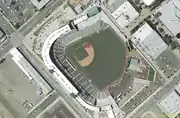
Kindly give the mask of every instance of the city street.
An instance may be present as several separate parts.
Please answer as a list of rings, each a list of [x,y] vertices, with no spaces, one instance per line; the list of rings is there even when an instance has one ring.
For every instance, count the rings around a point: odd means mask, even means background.
[[[146,109],[150,107],[149,106],[153,104],[157,104],[158,101],[167,93],[178,83],[179,80],[180,82],[179,74],[180,76],[180,71],[178,71],[175,75],[174,79],[172,80],[174,81],[167,82],[164,87],[161,87],[158,89],[147,99],[132,112],[126,117],[129,118],[134,118],[134,116],[138,116],[137,117],[141,114],[146,110],[148,110]]]
[[[57,83],[55,78],[49,71],[45,66],[42,59],[32,51],[27,49],[28,47],[28,43],[21,44],[25,37],[26,36],[31,32],[33,28],[38,27],[39,29],[38,24],[42,23],[54,10],[63,4],[64,0],[53,0],[43,9],[40,11],[38,11],[26,22],[16,31],[15,30],[7,20],[5,17],[0,14],[1,18],[0,19],[0,27],[2,27],[5,31],[9,37],[8,42],[0,48],[0,57],[1,57],[5,56],[10,49],[16,46],[20,45],[19,49],[35,68],[56,91],[53,95],[42,104],[36,108],[30,113],[29,118],[34,118],[44,110],[48,105],[54,101],[59,97],[61,97],[62,98],[64,103],[71,108],[71,111],[74,111],[75,114],[81,118],[92,118],[92,116],[70,95],[68,93],[64,85],[59,85],[61,84]],[[176,83],[180,80],[179,76],[180,74],[180,70],[177,70],[177,71],[172,77],[168,78],[165,75],[160,68],[160,67],[156,62],[149,58],[147,54],[142,51],[142,49],[137,46],[135,46],[137,50],[140,54],[161,76],[166,82],[164,86],[159,88],[146,99],[144,101],[144,98],[140,99],[134,99],[136,103],[138,100],[138,102],[137,106],[134,106],[134,110],[129,108],[132,106],[131,102],[125,107],[121,108],[123,109],[121,110],[128,111],[127,113],[129,113],[126,118],[137,118],[143,113],[150,107],[154,104],[156,105],[159,100],[168,92],[173,88]],[[138,18],[130,24],[130,26],[126,28],[122,28],[117,22],[112,15],[112,14],[102,3],[100,6],[112,23],[117,28],[120,33],[119,34],[123,35],[127,38],[123,40],[126,41],[131,38],[131,30],[132,30],[138,25],[142,22],[143,22],[145,18],[152,14],[155,10],[151,11],[147,8],[142,10]],[[0,99],[10,111],[12,111],[16,118],[17,115],[18,117],[18,113],[12,109],[8,103],[2,98],[1,97],[3,95],[0,95]],[[140,93],[143,94],[147,94],[144,92]],[[141,98],[140,94],[138,98]]]
[[[86,118],[91,118],[93,117],[89,115],[81,106],[77,101],[68,94],[66,88],[63,87],[63,85],[59,85],[59,83],[56,83],[54,78],[50,73],[44,66],[43,61],[38,58],[30,53],[29,52],[23,44],[22,46],[21,44],[20,49],[25,55],[34,66],[45,78],[57,91],[62,98],[63,98],[67,105],[68,105],[75,111],[76,111],[77,114],[83,118],[85,117]]]
[[[24,24],[22,26],[19,30],[25,37],[37,24],[41,22],[49,15],[58,7],[62,4],[63,4],[64,1],[62,0],[54,0],[48,4],[45,9],[43,9],[35,14],[36,15],[31,16],[33,17],[31,18]]]
[[[154,103],[155,104],[157,104],[157,102],[160,98],[174,87],[174,86],[180,79],[179,77],[176,77],[180,74],[179,71],[174,74],[175,75],[170,78],[171,79],[167,79],[167,77],[161,72],[163,71],[160,71],[158,66],[157,66],[155,62],[154,62],[150,59],[146,58],[148,57],[146,54],[142,53],[140,49],[137,47],[135,47],[139,50],[137,50],[147,61],[150,65],[154,67],[159,74],[166,80],[168,80],[166,85],[165,86],[158,89],[148,98],[143,102],[134,110],[126,117],[128,118],[132,118],[137,117],[147,109],[150,105]],[[129,31],[123,29],[119,27],[119,26],[112,16],[111,14],[106,7],[102,5],[101,7],[106,14],[111,20],[121,31],[121,33],[126,34],[124,35],[129,34],[126,36],[131,37],[131,33],[130,35]],[[143,15],[139,15],[141,16],[137,19],[141,19],[140,21],[142,21],[142,19],[146,18],[147,16],[147,14]],[[149,11],[145,11],[142,13],[149,13]],[[130,27],[135,27],[135,25],[134,25]],[[138,23],[139,21],[135,21]],[[173,81],[170,80],[174,79],[173,80]],[[156,97],[153,96],[156,95]]]

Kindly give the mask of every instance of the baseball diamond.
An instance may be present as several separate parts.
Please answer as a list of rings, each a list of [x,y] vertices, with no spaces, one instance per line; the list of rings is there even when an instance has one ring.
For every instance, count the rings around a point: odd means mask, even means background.
[[[124,66],[126,59],[126,48],[124,43],[112,28],[108,27],[108,28],[104,29],[84,38],[78,40],[69,44],[65,49],[65,53],[69,61],[82,72],[90,79],[91,83],[101,90],[112,83],[114,81],[121,77],[124,71]]]

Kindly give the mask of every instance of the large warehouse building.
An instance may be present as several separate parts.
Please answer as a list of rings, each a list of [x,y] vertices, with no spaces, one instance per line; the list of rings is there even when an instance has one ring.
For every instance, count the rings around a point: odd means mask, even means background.
[[[163,97],[158,103],[159,108],[160,107],[162,111],[166,113],[166,115],[170,118],[174,118],[178,115],[180,114],[180,87],[178,84],[173,91],[169,92],[167,96]]]
[[[157,11],[158,12],[162,13],[161,14],[159,18],[164,24],[171,32],[174,35],[178,34],[180,31],[180,9],[179,11],[180,7],[180,1],[178,0],[171,0],[161,6]]]
[[[156,32],[146,23],[136,31],[132,36],[132,42],[136,45],[144,51],[142,52],[145,52],[150,58],[155,59],[163,52],[167,49],[168,46],[167,45],[157,33],[158,32]]]

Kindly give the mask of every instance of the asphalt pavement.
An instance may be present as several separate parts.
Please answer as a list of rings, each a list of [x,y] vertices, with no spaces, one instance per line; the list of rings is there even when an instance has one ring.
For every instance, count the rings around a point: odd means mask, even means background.
[[[34,27],[39,23],[41,22],[47,17],[58,7],[62,4],[63,4],[63,0],[51,0],[51,2],[47,5],[45,9],[43,9],[35,14],[34,13],[33,17],[30,18],[27,22],[23,24],[19,30],[21,33],[22,31],[22,33],[25,37],[33,28]]]
[[[154,104],[158,104],[156,103],[167,93],[180,81],[180,76],[179,78],[180,72],[179,70],[175,75],[175,76],[172,81],[167,82],[165,85],[165,86],[159,88],[161,89],[157,90],[158,91],[154,93],[156,94],[152,94],[149,98],[150,99],[144,100],[146,101],[142,103],[142,106],[137,107],[137,109],[133,112],[130,114],[129,115],[127,118],[134,118],[136,115],[137,117],[150,107],[150,105]]]
[[[63,87],[63,85],[58,85],[60,84],[56,83],[55,79],[46,68],[43,63],[42,60],[38,59],[35,55],[31,55],[33,54],[29,52],[24,45],[23,45],[20,46],[22,52],[23,51],[25,55],[34,66],[42,75],[52,86],[53,87],[55,88],[61,97],[65,100],[66,104],[70,106],[80,117],[85,118],[92,118],[92,116],[87,113],[77,101],[68,94],[66,88]]]

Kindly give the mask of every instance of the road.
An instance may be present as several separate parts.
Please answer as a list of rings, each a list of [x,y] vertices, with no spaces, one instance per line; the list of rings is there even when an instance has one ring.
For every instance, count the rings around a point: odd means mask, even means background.
[[[128,118],[134,118],[135,115],[137,117],[150,107],[152,104],[157,104],[158,100],[159,100],[167,93],[176,85],[179,80],[180,82],[179,74],[180,76],[180,71],[178,71],[175,75],[174,79],[173,80],[173,81],[168,82],[165,84],[166,85],[162,87],[153,94],[146,100],[142,103],[141,102],[141,106],[139,106],[132,112],[126,117]]]
[[[157,102],[160,98],[174,87],[174,86],[180,79],[179,77],[176,77],[180,74],[179,70],[174,76],[169,79],[169,81],[167,81],[166,85],[158,89],[147,99],[126,117],[128,118],[132,117],[130,118],[138,117],[137,113],[138,110],[141,109],[139,112],[143,112],[146,109],[151,105],[154,103],[155,104],[157,104]],[[125,30],[120,27],[119,26],[118,24],[112,16],[110,12],[106,7],[102,5],[101,7],[106,14],[109,18],[118,28],[121,32],[122,33],[125,35],[127,34],[127,37],[131,37],[131,35],[128,30]],[[150,65],[154,67],[159,74],[166,80],[168,80],[166,76],[162,73],[163,72],[159,70],[159,68],[151,59],[147,58],[148,56],[141,52],[141,48],[140,50],[137,46],[136,48],[137,48],[139,53],[143,56]],[[149,13],[153,14],[148,10],[146,10],[142,12],[143,14],[140,15],[138,19],[140,20],[135,22],[136,25],[149,15],[150,14],[145,14],[145,13]],[[130,26],[134,28],[136,26],[134,25]],[[156,98],[154,98],[154,95],[156,95]],[[136,114],[137,116],[135,116]]]
[[[111,14],[111,12],[103,5],[101,5],[101,7],[106,14],[109,18],[116,26],[121,32],[121,34],[122,32],[125,36],[126,34],[129,39],[131,36],[130,32],[128,32],[130,31],[126,29],[122,29],[116,21]],[[163,71],[160,71],[158,66],[150,59],[147,58],[148,56],[141,52],[141,50],[137,47],[136,47],[144,58],[145,58],[147,62],[150,62],[148,63],[156,69],[156,71],[158,71],[161,76],[167,80],[167,76],[166,78],[165,75],[161,72]],[[145,14],[147,15],[143,15],[146,13],[150,13],[150,11],[148,10],[144,10],[142,13],[144,14],[140,15],[138,19],[140,20],[138,22],[137,20],[135,24],[138,25],[137,23],[138,23],[142,21],[144,20],[142,19],[144,19],[149,15]],[[133,27],[135,27],[135,25],[130,26]],[[131,29],[130,27],[129,29]]]
[[[28,21],[29,22],[24,23],[19,30],[25,37],[33,28],[34,27],[39,23],[43,21],[44,19],[45,18],[49,15],[58,7],[63,3],[63,0],[53,0],[45,7],[47,8],[43,9],[37,13],[32,16]]]
[[[63,3],[63,0],[52,0],[54,1],[49,4],[48,4],[46,8],[38,12],[25,23],[23,25],[21,28],[15,31],[14,29],[8,34],[11,35],[12,35],[10,40],[9,41],[4,47],[3,49],[0,49],[0,57],[5,56],[8,51],[15,46],[18,46],[24,38],[22,37],[25,36],[36,26],[36,25],[44,20],[44,18],[45,18],[52,13],[52,11],[58,7]],[[63,98],[67,105],[69,105],[80,117],[85,118],[91,118],[92,116],[88,114],[87,113],[75,99],[70,96],[67,92],[65,88],[63,88],[63,85],[60,85],[53,80],[56,80],[52,78],[54,78],[44,66],[44,65],[41,61],[36,58],[36,56],[29,53],[27,49],[22,45],[21,47],[25,53],[27,57],[34,66],[35,64],[36,69],[40,72],[51,85],[58,91],[59,95]],[[15,38],[16,36],[14,35],[19,34],[18,37],[20,38]]]
[[[63,87],[63,85],[59,85],[59,83],[56,83],[54,78],[50,73],[44,66],[43,62],[34,55],[28,51],[24,45],[21,45],[20,48],[21,50],[29,60],[35,67],[45,78],[58,92],[61,97],[65,100],[66,104],[70,106],[80,117],[85,118],[91,118],[93,117],[89,115],[81,106],[77,101],[68,94],[66,88]]]
[[[10,35],[10,39],[9,40],[4,46],[0,47],[0,57],[1,57],[5,56],[8,51],[9,53],[9,50],[15,46],[18,46],[24,38],[23,37],[21,38],[17,38],[16,35],[17,33],[17,36],[26,36],[33,28],[34,27],[39,23],[43,21],[47,16],[53,12],[53,10],[60,6],[63,2],[63,0],[54,0],[48,4],[46,8],[40,11],[35,14],[25,23],[17,30],[14,29],[14,28],[5,17],[1,14],[0,15],[1,16],[0,21],[0,27],[2,27],[8,35],[9,37]]]

